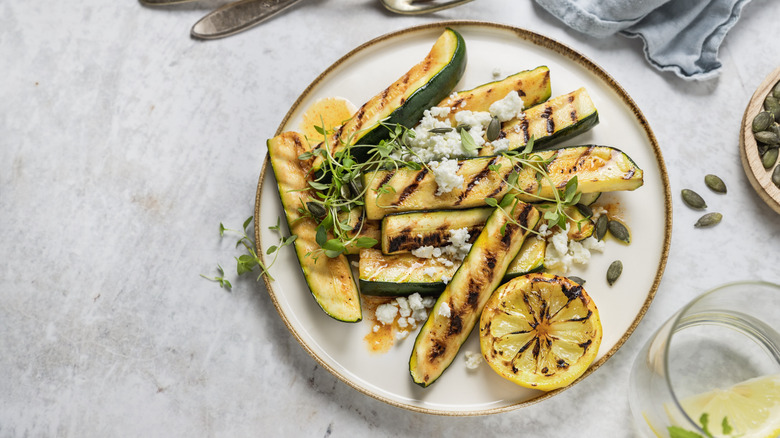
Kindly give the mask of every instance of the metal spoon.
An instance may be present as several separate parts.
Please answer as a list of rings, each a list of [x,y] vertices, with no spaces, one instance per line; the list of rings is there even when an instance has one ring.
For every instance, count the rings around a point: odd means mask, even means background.
[[[191,29],[191,35],[196,38],[207,39],[216,39],[232,35],[254,26],[285,10],[300,0],[241,0],[225,5],[211,12],[198,21]]]
[[[401,14],[412,15],[428,13],[438,11],[467,3],[474,0],[450,0],[446,1],[426,0],[382,0],[383,5],[390,11]]]

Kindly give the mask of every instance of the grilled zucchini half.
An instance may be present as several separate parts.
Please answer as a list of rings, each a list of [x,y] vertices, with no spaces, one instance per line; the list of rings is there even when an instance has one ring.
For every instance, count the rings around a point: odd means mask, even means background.
[[[346,322],[356,322],[361,320],[362,316],[359,292],[348,260],[344,254],[334,258],[323,256],[316,258],[306,255],[320,248],[316,241],[316,223],[313,219],[301,216],[299,211],[313,195],[308,183],[310,177],[308,161],[299,160],[298,156],[310,149],[303,135],[293,132],[285,132],[269,140],[267,144],[272,166],[277,182],[281,200],[290,232],[297,235],[294,245],[305,279],[314,298],[326,314],[338,320]]]
[[[553,186],[544,181],[540,184],[537,180],[535,170],[529,166],[524,167],[507,156],[485,157],[461,160],[457,174],[464,177],[463,186],[437,196],[437,184],[432,173],[426,168],[419,170],[406,167],[395,170],[383,170],[364,173],[363,184],[367,188],[364,207],[368,219],[378,220],[390,213],[421,210],[459,209],[484,207],[486,198],[500,199],[510,191],[505,182],[510,172],[517,170],[519,176],[516,184],[523,192],[514,191],[522,201],[532,201],[539,198],[528,193],[551,199],[554,191],[564,189],[567,182],[576,175],[578,179],[578,191],[582,193],[606,192],[636,189],[643,184],[643,171],[623,151],[607,146],[574,146],[532,153],[543,160],[550,160],[546,168]],[[495,171],[493,166],[501,166]]]
[[[395,254],[409,252],[422,246],[442,247],[449,245],[450,231],[467,228],[472,242],[482,229],[493,209],[489,207],[463,210],[443,210],[403,213],[387,215],[381,220],[381,242],[382,252],[386,254]]]
[[[544,269],[544,262],[547,243],[545,239],[532,236],[526,238],[518,254],[511,262],[505,274],[504,282],[516,277],[530,273],[540,271]]]
[[[361,294],[377,296],[405,296],[417,293],[424,295],[438,295],[446,288],[446,280],[451,278],[458,269],[458,264],[445,265],[433,258],[427,259],[419,258],[409,253],[392,255],[384,255],[379,249],[364,249],[360,251],[359,270],[359,282]]]
[[[533,135],[535,150],[548,148],[589,130],[598,124],[599,120],[597,110],[585,88],[581,88],[573,92],[551,99],[546,102],[525,110],[525,117],[511,120],[503,123],[499,138],[509,138],[510,150],[523,149]],[[479,156],[491,156],[495,154],[492,146],[488,144],[479,151]]]
[[[517,91],[526,109],[532,107],[548,100],[551,95],[551,86],[549,68],[545,66],[541,66],[532,70],[528,70],[517,73],[500,80],[484,84],[473,89],[454,93],[438,104],[437,107],[450,108],[451,112],[448,117],[450,123],[455,124],[455,114],[460,111],[485,112],[489,111],[491,104],[498,100],[502,99],[512,91]]]
[[[411,377],[416,384],[426,387],[438,379],[450,364],[478,321],[483,308],[492,293],[502,281],[508,266],[517,254],[530,230],[534,228],[540,217],[539,213],[533,206],[514,200],[507,208],[494,210],[462,264],[439,297],[416,339],[409,363]]]
[[[372,98],[361,107],[352,118],[334,132],[327,141],[320,144],[316,148],[329,147],[333,154],[343,149],[346,142],[353,144],[376,145],[389,136],[390,132],[384,125],[400,124],[409,128],[419,122],[425,110],[435,105],[449,95],[464,73],[467,59],[465,42],[460,34],[448,27],[439,37],[425,58],[387,88]],[[365,161],[369,148],[352,148],[353,159],[359,162]],[[312,166],[315,172],[320,171],[324,158],[318,155]]]

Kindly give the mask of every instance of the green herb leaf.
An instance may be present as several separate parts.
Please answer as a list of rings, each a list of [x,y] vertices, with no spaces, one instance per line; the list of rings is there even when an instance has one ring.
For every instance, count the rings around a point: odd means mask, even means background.
[[[519,176],[518,172],[513,170],[513,171],[508,174],[507,179],[507,184],[510,186],[515,186],[518,180]]]
[[[494,172],[499,172],[499,171],[501,167],[501,163],[496,163],[498,164],[492,164],[488,166],[489,170],[493,171]]]
[[[511,205],[514,200],[516,199],[516,195],[514,194],[506,194],[502,199],[500,203],[501,208],[505,208]]]
[[[733,428],[732,427],[729,423],[727,417],[724,417],[721,424],[723,433],[725,435],[729,435],[733,432]]]
[[[309,159],[313,157],[314,155],[315,154],[310,151],[306,151],[298,156],[298,159],[302,161],[308,160]]]
[[[709,414],[705,412],[700,416],[699,421],[705,434],[708,438],[712,438],[713,437],[711,433],[708,428],[709,422]]]
[[[360,237],[355,241],[355,245],[361,248],[371,248],[375,246],[378,242],[377,240],[369,237]]]
[[[486,204],[492,207],[498,207],[498,201],[495,200],[497,199],[491,198],[486,198],[485,201]]]
[[[269,255],[276,251],[278,248],[277,246],[273,245],[271,246],[270,246],[266,252],[267,255]]]
[[[667,429],[671,438],[704,438],[700,434],[686,430],[680,427],[676,426],[669,426]]]
[[[524,154],[528,154],[529,153],[533,150],[534,146],[534,138],[535,137],[531,136],[528,141],[522,153]]]
[[[309,185],[315,189],[318,190],[327,190],[329,187],[329,185],[321,183],[314,181],[309,181]]]
[[[508,224],[508,222],[502,225],[500,229],[500,233],[503,237],[504,236],[506,232],[506,228]]]
[[[465,129],[461,129],[460,132],[461,141],[463,149],[469,152],[477,151],[478,147],[474,139],[469,132]]]
[[[220,237],[224,236],[224,232],[228,229],[223,225],[224,224],[220,222],[219,227]]]
[[[329,250],[324,250],[325,255],[330,258],[335,258],[341,255],[342,253],[341,251]]]
[[[563,195],[564,203],[569,204],[573,199],[577,192],[578,186],[578,179],[575,174],[566,184]]]
[[[327,241],[327,232],[325,228],[321,225],[317,227],[316,231],[315,240],[320,247],[323,247]]]
[[[280,226],[280,217],[277,217],[277,222],[275,226],[270,226],[268,229],[272,231],[276,231],[279,232],[281,231]]]

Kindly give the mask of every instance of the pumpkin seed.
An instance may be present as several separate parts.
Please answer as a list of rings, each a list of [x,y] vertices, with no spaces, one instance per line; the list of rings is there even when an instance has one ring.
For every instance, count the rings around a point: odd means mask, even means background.
[[[757,146],[757,148],[759,156],[763,156],[770,147],[770,146],[764,144],[758,143]]]
[[[306,207],[313,216],[317,218],[323,218],[326,216],[327,212],[324,207],[319,204],[310,201],[306,203]]]
[[[607,231],[608,225],[608,219],[606,215],[600,215],[596,222],[594,233],[596,240],[601,241],[605,235]]]
[[[609,232],[616,238],[626,243],[630,243],[630,234],[627,228],[621,222],[613,220],[608,220],[608,226]]]
[[[568,276],[567,278],[573,282],[574,282],[580,285],[584,285],[586,281],[583,279],[579,277],[575,276]]]
[[[348,185],[347,184],[343,184],[340,188],[340,193],[342,198],[345,199],[350,199],[351,197],[351,191]]]
[[[764,108],[768,111],[772,113],[776,119],[780,113],[780,100],[772,95],[768,95],[764,102]]]
[[[593,215],[592,211],[590,207],[586,205],[581,203],[576,203],[575,206],[578,210],[584,217],[589,218]]]
[[[681,195],[683,202],[691,208],[698,209],[703,209],[707,207],[706,203],[702,197],[698,194],[692,190],[688,189],[684,189],[681,191]]]
[[[754,133],[754,136],[757,141],[761,143],[772,145],[780,144],[780,137],[775,132],[766,130]]]
[[[501,123],[498,117],[493,116],[488,126],[486,133],[486,139],[490,142],[497,140],[500,134],[501,128]]]
[[[752,129],[754,133],[767,130],[774,121],[774,117],[770,112],[766,111],[762,111],[757,114],[753,119],[752,124]]]
[[[780,188],[780,166],[776,166],[773,172],[771,179],[774,184],[779,188]]]
[[[429,133],[436,134],[444,134],[453,131],[453,128],[447,127],[440,127],[438,128],[433,128],[428,130]]]
[[[708,213],[702,216],[694,225],[696,228],[709,227],[716,225],[722,220],[722,214],[715,212],[711,212],[713,213]]]
[[[764,168],[768,170],[774,166],[777,161],[778,157],[778,147],[772,147],[767,150],[762,156],[762,163]]]
[[[471,127],[470,125],[466,124],[458,124],[455,128],[456,131],[459,132],[464,131],[462,130],[470,131]]]
[[[717,176],[712,174],[705,175],[705,185],[713,191],[719,193],[727,193],[727,188],[725,184],[722,179]]]
[[[774,87],[772,91],[772,95],[777,99],[780,99],[780,82],[778,82]]]
[[[623,267],[621,260],[614,260],[610,265],[607,271],[606,278],[607,281],[610,286],[614,284],[617,279],[619,278],[622,273]]]

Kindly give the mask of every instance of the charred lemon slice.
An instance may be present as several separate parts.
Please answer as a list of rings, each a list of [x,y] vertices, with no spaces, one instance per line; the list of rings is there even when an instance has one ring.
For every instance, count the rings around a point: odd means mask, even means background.
[[[515,278],[497,289],[486,304],[480,319],[480,343],[482,353],[489,365],[501,376],[521,386],[548,391],[566,386],[582,375],[596,357],[602,337],[602,329],[597,308],[592,300],[581,286],[564,277],[541,273],[534,273]]]

